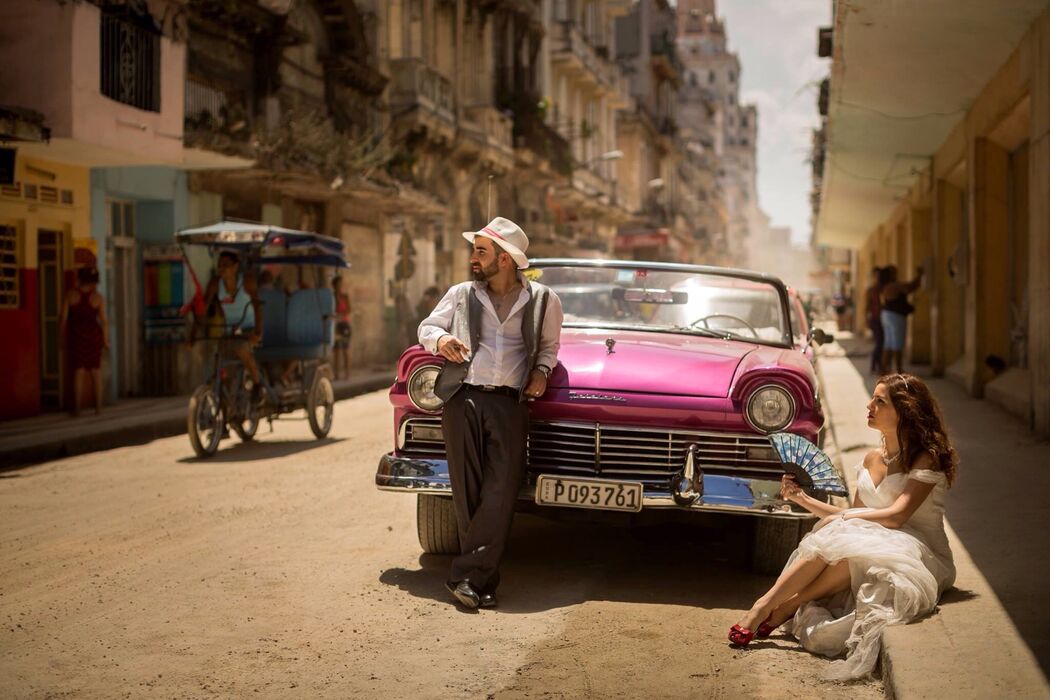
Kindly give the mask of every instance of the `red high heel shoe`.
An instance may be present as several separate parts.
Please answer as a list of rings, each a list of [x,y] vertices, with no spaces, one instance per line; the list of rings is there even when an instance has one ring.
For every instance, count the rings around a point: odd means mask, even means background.
[[[771,625],[769,622],[771,618],[771,614],[766,620],[761,623],[755,631],[755,637],[761,639],[766,639],[781,625]]]
[[[743,647],[748,645],[755,638],[755,633],[749,629],[740,627],[739,624],[734,624],[730,629],[728,636],[729,641],[733,646]]]

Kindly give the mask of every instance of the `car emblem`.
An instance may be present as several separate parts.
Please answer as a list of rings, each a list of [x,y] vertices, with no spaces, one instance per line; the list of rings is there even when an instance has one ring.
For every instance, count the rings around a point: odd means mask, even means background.
[[[605,343],[607,350],[607,354],[612,354],[614,351],[614,347],[616,343],[615,339],[611,338],[607,338]]]
[[[626,402],[626,399],[621,396],[570,391],[569,396],[569,400],[598,400],[603,401]]]

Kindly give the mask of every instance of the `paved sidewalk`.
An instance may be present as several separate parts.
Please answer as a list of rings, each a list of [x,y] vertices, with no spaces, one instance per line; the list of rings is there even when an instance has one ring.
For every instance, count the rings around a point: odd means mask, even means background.
[[[888,694],[895,698],[1050,698],[1050,689],[1044,672],[1050,662],[1050,611],[1044,603],[1047,574],[1045,533],[1050,525],[1050,507],[1042,497],[1050,483],[1050,444],[1032,437],[1023,426],[992,404],[971,398],[949,381],[930,378],[928,382],[941,404],[960,459],[960,474],[947,499],[948,534],[957,569],[956,587],[945,594],[936,613],[909,625],[888,628],[884,636],[882,656],[884,680]],[[877,442],[877,434],[866,426],[866,404],[874,383],[867,375],[867,344],[837,332],[840,342],[823,347],[818,365],[824,382],[826,406],[839,459],[847,474]]]
[[[84,453],[149,442],[153,439],[186,433],[187,396],[126,399],[114,405],[104,407],[100,415],[88,410],[75,419],[66,413],[52,413],[19,420],[0,422],[0,471]],[[350,379],[333,382],[337,400],[390,386],[395,374],[394,368],[373,368],[355,371]]]

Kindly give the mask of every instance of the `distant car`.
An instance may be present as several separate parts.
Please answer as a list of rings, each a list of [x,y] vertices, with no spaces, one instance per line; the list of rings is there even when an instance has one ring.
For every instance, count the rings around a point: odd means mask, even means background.
[[[765,571],[777,569],[794,547],[813,517],[779,498],[779,481],[784,472],[767,436],[785,430],[816,441],[824,423],[814,368],[795,337],[802,329],[787,288],[777,278],[747,271],[677,264],[559,259],[534,260],[526,274],[553,288],[562,299],[565,312],[558,366],[552,371],[546,395],[532,403],[527,472],[519,496],[519,508],[550,514],[566,508],[636,512],[665,509],[758,515],[754,566]],[[389,397],[394,407],[395,449],[381,458],[375,482],[380,489],[418,494],[417,526],[420,543],[427,553],[459,551],[440,417],[441,401],[431,391],[443,361],[417,345],[403,352]]]

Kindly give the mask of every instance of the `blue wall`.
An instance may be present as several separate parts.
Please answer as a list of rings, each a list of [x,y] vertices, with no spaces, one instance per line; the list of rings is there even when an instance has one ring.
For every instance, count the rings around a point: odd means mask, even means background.
[[[188,200],[187,173],[173,168],[165,167],[144,166],[142,167],[96,168],[91,170],[91,234],[98,244],[99,258],[100,290],[108,290],[108,272],[106,263],[108,199],[135,201],[135,238],[142,245],[173,244],[175,231],[187,227],[189,209]],[[119,320],[114,317],[112,300],[107,298],[107,310],[110,322],[110,343],[113,368],[107,393],[111,401],[117,399],[117,369],[120,361],[116,334]],[[140,333],[142,329],[133,329],[133,332]]]

